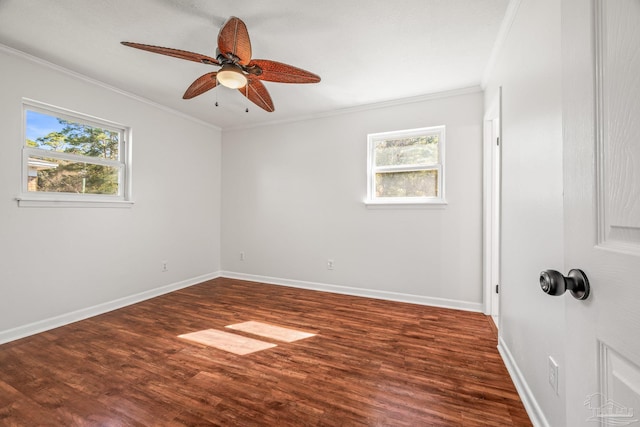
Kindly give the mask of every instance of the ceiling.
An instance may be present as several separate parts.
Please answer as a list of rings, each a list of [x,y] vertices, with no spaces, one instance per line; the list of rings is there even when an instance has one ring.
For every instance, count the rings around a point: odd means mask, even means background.
[[[268,0],[101,0],[0,0],[0,43],[181,112],[225,129],[282,121],[361,106],[479,85],[490,58],[509,0]],[[265,82],[274,102],[276,112],[268,113],[253,105],[236,90],[220,87],[190,100],[182,100],[183,92],[197,77],[218,68],[126,47],[119,42],[129,41],[180,49],[215,57],[218,30],[229,16],[237,16],[247,24],[255,58],[284,62],[318,74],[323,80],[317,84],[286,84]]]

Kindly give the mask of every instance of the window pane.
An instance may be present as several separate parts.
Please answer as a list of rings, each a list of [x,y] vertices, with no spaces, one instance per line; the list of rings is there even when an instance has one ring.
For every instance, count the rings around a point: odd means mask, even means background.
[[[396,139],[391,139],[375,142],[375,166],[406,165],[420,165],[435,164],[439,162],[438,157],[438,149],[439,135],[418,136]]]
[[[28,158],[28,192],[46,192],[86,194],[97,194],[118,195],[119,168],[52,158],[37,157],[33,156]]]
[[[438,170],[429,170],[427,171],[399,172],[391,173],[377,173],[375,179],[376,193],[376,197],[438,197],[437,191],[438,187]]]
[[[119,160],[120,133],[84,124],[69,121],[49,115],[33,111],[26,110],[26,146],[50,151],[63,152],[106,159]]]

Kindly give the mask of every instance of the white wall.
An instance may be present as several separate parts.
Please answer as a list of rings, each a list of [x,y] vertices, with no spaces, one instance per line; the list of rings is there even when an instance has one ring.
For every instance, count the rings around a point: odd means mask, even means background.
[[[560,2],[553,0],[523,0],[484,93],[487,106],[495,97],[499,87],[503,87],[502,132],[503,175],[502,184],[502,252],[500,339],[503,353],[534,421],[542,425],[564,425],[564,313],[564,298],[547,296],[539,288],[539,273],[546,269],[555,269],[565,273],[563,251],[562,149]],[[560,364],[559,395],[555,395],[548,383],[547,356],[551,356]]]
[[[8,340],[132,301],[131,296],[145,297],[210,276],[219,272],[220,246],[220,184],[221,134],[219,130],[142,101],[31,60],[0,47],[0,126],[2,130],[0,168],[0,342]],[[20,189],[22,133],[22,96],[127,125],[133,129],[133,197],[136,204],[130,208],[38,208],[18,207],[15,199]],[[161,273],[161,263],[168,260],[169,272]]]
[[[476,90],[453,95],[277,125],[223,132],[222,265],[226,275],[327,290],[478,310],[482,310],[482,93]],[[367,134],[446,124],[446,196],[448,203],[446,207],[373,209],[365,207],[366,182]],[[325,267],[328,259],[335,260],[335,269],[330,271]],[[245,253],[245,261],[240,261],[240,251]]]

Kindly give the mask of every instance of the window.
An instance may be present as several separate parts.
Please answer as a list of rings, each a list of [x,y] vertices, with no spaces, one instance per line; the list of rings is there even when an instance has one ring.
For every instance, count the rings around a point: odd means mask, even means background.
[[[78,202],[101,203],[130,203],[130,169],[127,142],[129,134],[129,128],[110,122],[31,101],[23,101],[24,120],[22,196],[18,198],[20,205],[34,205],[33,201],[65,202],[73,204]]]
[[[444,204],[444,158],[445,126],[424,128],[373,134],[368,134],[368,204],[428,204],[433,203]]]

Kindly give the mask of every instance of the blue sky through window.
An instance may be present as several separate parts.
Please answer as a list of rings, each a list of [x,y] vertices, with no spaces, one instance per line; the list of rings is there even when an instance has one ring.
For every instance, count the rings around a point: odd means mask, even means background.
[[[26,112],[26,138],[34,141],[38,138],[43,137],[52,132],[57,132],[63,129],[63,125],[59,123],[56,117],[28,110]]]

